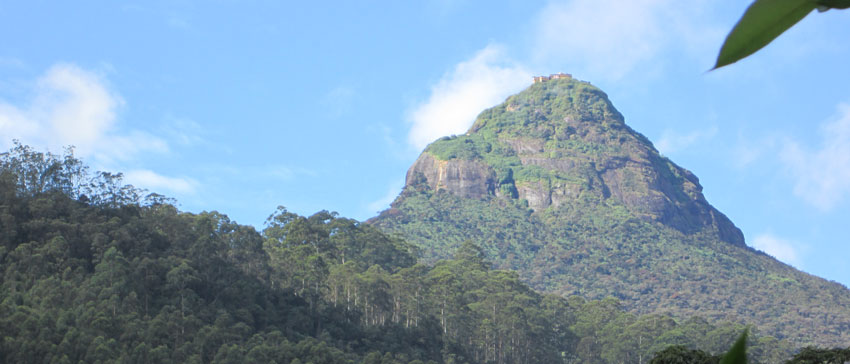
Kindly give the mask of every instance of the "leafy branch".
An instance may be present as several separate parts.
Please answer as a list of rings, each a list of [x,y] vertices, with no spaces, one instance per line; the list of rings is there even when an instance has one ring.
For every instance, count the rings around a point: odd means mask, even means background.
[[[749,7],[727,37],[721,49],[713,70],[736,62],[754,53],[764,47],[816,9],[821,12],[831,9],[845,9],[850,7],[850,0],[756,0]]]

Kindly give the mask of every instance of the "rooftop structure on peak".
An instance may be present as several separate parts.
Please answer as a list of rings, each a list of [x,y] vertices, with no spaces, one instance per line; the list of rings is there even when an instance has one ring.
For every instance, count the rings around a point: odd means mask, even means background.
[[[560,79],[571,79],[573,75],[565,73],[561,72],[562,73],[552,74],[548,76],[534,76],[533,79],[534,83],[543,82],[551,80]]]

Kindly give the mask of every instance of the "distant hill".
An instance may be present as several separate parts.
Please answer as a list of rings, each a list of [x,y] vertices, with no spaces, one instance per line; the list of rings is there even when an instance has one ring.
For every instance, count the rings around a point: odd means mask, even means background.
[[[627,310],[637,313],[669,313],[680,318],[697,314],[755,325],[767,333],[803,345],[846,346],[850,341],[850,293],[844,286],[802,272],[746,245],[742,233],[729,219],[706,201],[697,176],[661,155],[647,138],[627,126],[604,92],[589,83],[570,78],[538,82],[499,105],[482,112],[466,134],[443,138],[431,143],[409,169],[404,190],[391,206],[369,222],[404,238],[421,248],[427,261],[448,257],[465,239],[478,242],[497,268],[517,270],[521,279],[539,291],[597,299],[615,296]]]

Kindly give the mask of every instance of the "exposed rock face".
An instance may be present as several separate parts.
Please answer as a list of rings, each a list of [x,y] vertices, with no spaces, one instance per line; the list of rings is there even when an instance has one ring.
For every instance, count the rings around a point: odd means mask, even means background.
[[[496,174],[493,169],[481,161],[457,159],[447,160],[439,160],[427,153],[423,153],[415,162],[408,172],[406,178],[406,185],[411,185],[417,182],[418,178],[424,177],[429,187],[434,190],[445,190],[465,198],[484,198],[495,193]]]
[[[660,222],[685,233],[693,233],[708,228],[715,231],[722,240],[739,245],[744,245],[743,235],[730,221],[705,200],[697,177],[663,157],[646,138],[625,125],[622,117],[601,91],[584,83],[573,81],[560,82],[537,83],[527,91],[508,99],[505,103],[484,112],[465,136],[441,139],[431,144],[410,169],[407,175],[407,184],[412,185],[421,174],[433,190],[445,190],[463,198],[517,198],[526,200],[530,208],[538,212],[568,204],[581,197],[593,196],[601,200],[609,199],[624,206],[635,216],[645,220]]]

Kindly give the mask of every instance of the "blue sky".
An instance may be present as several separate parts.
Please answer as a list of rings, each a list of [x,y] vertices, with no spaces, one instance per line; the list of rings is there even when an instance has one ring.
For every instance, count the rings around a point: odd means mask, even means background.
[[[412,2],[128,1],[76,2],[4,1],[0,6],[0,146],[6,150],[13,139],[58,153],[64,145],[76,145],[77,154],[96,169],[124,172],[128,183],[177,198],[183,211],[219,210],[239,222],[259,227],[278,204],[305,215],[325,208],[363,221],[385,208],[401,189],[406,170],[427,143],[440,136],[465,132],[477,113],[530,85],[532,75],[564,71],[603,88],[631,126],[650,138],[665,155],[700,177],[707,199],[743,229],[748,243],[808,272],[849,285],[850,157],[850,10],[813,14],[756,56],[715,72],[708,72],[722,41],[749,1],[669,0],[474,1],[437,0]]]

